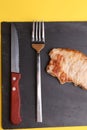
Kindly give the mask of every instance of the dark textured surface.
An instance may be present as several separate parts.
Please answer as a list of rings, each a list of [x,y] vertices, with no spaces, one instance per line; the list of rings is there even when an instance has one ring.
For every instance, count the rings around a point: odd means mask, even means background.
[[[61,47],[75,49],[79,50],[86,54],[87,54],[87,23],[85,22],[71,22],[61,23],[55,22],[57,23],[45,23],[46,37],[46,45],[45,47],[41,53],[41,59],[42,65],[41,63],[42,71],[42,88],[43,110],[43,123],[37,123],[35,120],[35,94],[36,88],[35,79],[36,57],[35,52],[31,47],[31,39],[32,23],[15,23],[17,28],[19,38],[20,50],[20,71],[22,75],[21,81],[20,82],[21,104],[21,110],[22,122],[20,125],[16,126],[12,125],[10,121],[10,90],[11,86],[10,81],[10,49],[11,42],[10,41],[10,23],[2,23],[2,76],[3,83],[2,90],[2,124],[3,128],[24,128],[39,127],[60,126],[76,126],[87,125],[87,91],[83,90],[78,87],[76,87],[71,83],[67,83],[63,85],[60,85],[57,79],[47,74],[45,70],[46,66],[49,61],[49,59],[48,52],[53,48]]]

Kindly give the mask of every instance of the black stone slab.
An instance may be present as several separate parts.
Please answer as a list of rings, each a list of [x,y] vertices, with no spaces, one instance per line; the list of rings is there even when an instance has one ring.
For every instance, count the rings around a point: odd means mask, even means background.
[[[2,43],[2,125],[4,129],[21,128],[45,127],[62,126],[80,126],[87,125],[87,91],[75,86],[71,83],[67,83],[63,85],[60,85],[57,79],[47,74],[45,69],[49,61],[49,57],[48,54],[51,49],[60,47],[67,48],[76,49],[81,51],[85,54],[87,54],[87,23],[85,22],[46,22],[45,24],[46,38],[46,45],[44,49],[42,50],[41,55],[42,86],[42,90],[43,110],[43,123],[37,123],[35,120],[35,105],[36,82],[35,78],[36,74],[36,53],[33,48],[32,50],[31,43],[31,39],[32,23],[30,22],[21,22],[15,23],[18,32],[20,51],[20,71],[22,75],[20,82],[21,104],[21,110],[22,122],[21,124],[16,126],[11,124],[10,119],[10,99],[11,83],[10,76],[11,61],[10,57],[11,57],[10,53],[11,45],[11,34],[10,29],[11,23],[2,22],[2,27],[1,33]]]

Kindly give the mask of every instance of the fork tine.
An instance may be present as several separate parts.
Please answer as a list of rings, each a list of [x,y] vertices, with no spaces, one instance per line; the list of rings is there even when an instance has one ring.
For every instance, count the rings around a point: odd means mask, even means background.
[[[44,22],[33,22],[32,35],[32,42],[37,41],[35,42],[39,41],[40,43],[40,41],[45,42],[45,35]]]
[[[45,31],[44,26],[44,22],[42,22],[42,41],[45,42]]]
[[[39,22],[39,41],[41,41],[41,22]]]
[[[32,42],[35,41],[35,22],[33,22],[32,34]]]
[[[38,22],[36,22],[36,41],[38,41]]]

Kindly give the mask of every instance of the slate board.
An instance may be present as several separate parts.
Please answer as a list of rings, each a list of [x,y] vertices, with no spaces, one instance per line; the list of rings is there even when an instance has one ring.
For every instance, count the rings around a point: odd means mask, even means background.
[[[36,90],[36,78],[35,80],[36,72],[36,52],[32,49],[31,44],[31,39],[32,23],[30,22],[21,22],[15,23],[18,32],[20,51],[20,71],[22,75],[21,81],[20,82],[21,104],[21,110],[22,122],[21,124],[16,126],[11,124],[10,119],[10,95],[11,87],[10,70],[11,64],[10,57],[11,57],[10,53],[11,39],[10,35],[11,35],[10,29],[11,23],[3,22],[2,25],[1,35],[2,37],[2,125],[4,129],[17,128],[28,128],[39,127],[68,126],[80,126],[87,125],[87,91],[83,90],[78,87],[76,87],[71,83],[67,83],[63,85],[60,85],[57,79],[51,76],[46,73],[46,66],[49,62],[49,58],[48,54],[51,49],[60,47],[67,48],[76,49],[81,51],[85,54],[87,54],[87,23],[85,22],[46,22],[45,24],[46,38],[46,45],[44,49],[43,49],[41,53],[42,83],[42,89],[43,111],[43,123],[37,123],[35,120]]]

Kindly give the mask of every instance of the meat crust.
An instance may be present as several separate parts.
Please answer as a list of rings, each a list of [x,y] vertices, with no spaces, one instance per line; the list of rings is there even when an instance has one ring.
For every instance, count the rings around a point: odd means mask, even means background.
[[[87,56],[82,53],[82,52],[75,50],[60,48],[55,48],[51,50],[49,54],[50,58],[50,60],[49,64],[48,64],[46,69],[49,74],[55,77],[59,80],[61,84],[63,84],[67,82],[73,82],[75,86],[78,86],[83,88],[87,90]]]

